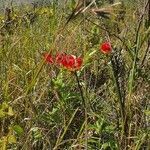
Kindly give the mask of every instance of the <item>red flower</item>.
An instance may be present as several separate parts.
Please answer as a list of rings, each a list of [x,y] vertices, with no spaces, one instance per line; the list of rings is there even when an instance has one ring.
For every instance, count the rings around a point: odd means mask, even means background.
[[[67,55],[63,53],[59,53],[56,55],[55,62],[59,65],[61,65],[63,60],[65,59],[63,58]]]
[[[48,53],[44,53],[43,56],[44,56],[44,60],[48,63],[52,64],[54,62],[53,59],[52,55]]]
[[[106,42],[102,43],[102,45],[100,47],[101,52],[105,54],[107,54],[111,53],[112,49],[111,44],[109,42]]]
[[[82,58],[78,57],[78,59],[76,56],[72,55],[67,55],[63,57],[62,64],[64,67],[71,71],[74,71],[80,69],[83,62]]]
[[[79,69],[80,69],[83,62],[83,59],[81,57],[77,57],[79,58],[76,58],[76,68]]]
[[[62,63],[62,65],[68,69],[73,69],[75,65],[75,56],[71,55],[66,55],[63,60]]]
[[[74,71],[80,69],[82,65],[83,61],[84,60],[80,57],[77,57],[73,55],[68,55],[64,53],[58,53],[55,58],[55,62],[53,59],[52,55],[48,53],[44,53],[43,55],[46,62],[51,63],[49,64],[55,63],[57,65],[62,66],[71,71]]]

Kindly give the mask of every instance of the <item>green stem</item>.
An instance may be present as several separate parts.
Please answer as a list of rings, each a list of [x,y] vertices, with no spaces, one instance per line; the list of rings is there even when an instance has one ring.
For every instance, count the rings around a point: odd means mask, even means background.
[[[75,75],[79,90],[80,90],[80,94],[82,99],[82,103],[83,101],[85,108],[84,106],[85,110],[84,108],[85,112],[85,150],[89,149],[88,148],[88,117],[87,113],[88,105],[86,99],[85,100],[84,96],[81,84],[80,83],[79,78],[76,71],[74,73]]]

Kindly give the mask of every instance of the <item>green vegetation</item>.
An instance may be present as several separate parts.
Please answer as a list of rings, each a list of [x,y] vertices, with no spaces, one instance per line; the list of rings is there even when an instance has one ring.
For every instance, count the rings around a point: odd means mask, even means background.
[[[6,8],[5,14],[0,14],[0,150],[79,150],[83,149],[92,150],[146,150],[150,149],[150,143],[148,139],[150,138],[150,63],[150,18],[149,14],[150,8],[150,4],[149,0],[144,0],[128,1],[116,5],[112,5],[105,1],[97,1],[98,8],[104,8],[97,13],[89,7],[84,13],[80,13],[65,24],[69,15],[75,7],[75,0],[65,1],[60,5],[54,2],[47,5],[31,5],[17,6]],[[60,53],[64,53],[79,56],[83,59],[83,63],[80,69],[76,71],[72,71],[52,63],[45,62],[43,54],[47,52],[54,56]],[[108,54],[105,54],[100,50],[101,44],[106,41],[111,42],[112,51]]]

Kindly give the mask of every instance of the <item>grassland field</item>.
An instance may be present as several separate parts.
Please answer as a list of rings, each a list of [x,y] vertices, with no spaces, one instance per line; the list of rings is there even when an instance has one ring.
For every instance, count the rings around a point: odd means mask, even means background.
[[[68,0],[60,1],[54,0],[52,1],[42,1],[31,3],[22,3],[16,4],[15,1],[0,1],[0,107],[0,150],[150,150],[150,0],[128,0],[124,1],[98,0],[94,2],[86,0]]]

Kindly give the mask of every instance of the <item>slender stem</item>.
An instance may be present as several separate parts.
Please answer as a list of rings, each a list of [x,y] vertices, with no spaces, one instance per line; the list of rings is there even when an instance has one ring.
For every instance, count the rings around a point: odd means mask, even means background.
[[[122,94],[121,93],[119,84],[118,80],[117,75],[114,69],[115,65],[113,62],[112,57],[110,58],[112,67],[113,75],[114,80],[117,92],[119,102],[121,115],[122,121],[122,130],[124,134],[125,130],[125,111],[124,108],[125,110],[125,105],[122,99]]]
[[[79,88],[82,100],[85,106],[85,101],[83,92],[82,87],[80,83],[79,78],[76,71],[74,72],[75,74],[76,80]]]
[[[89,149],[88,148],[88,127],[87,129],[88,125],[87,127],[88,123],[88,118],[87,113],[88,105],[86,99],[85,100],[84,96],[81,84],[80,83],[79,78],[76,71],[74,73],[75,75],[79,90],[80,90],[80,94],[82,99],[82,103],[83,101],[85,108],[84,106],[85,114],[85,150]]]
[[[141,69],[144,65],[144,61],[145,62],[147,56],[150,49],[150,39],[148,39],[148,43],[145,54],[141,63]],[[148,1],[148,6],[149,4],[148,9],[148,28],[150,25],[150,1]]]

